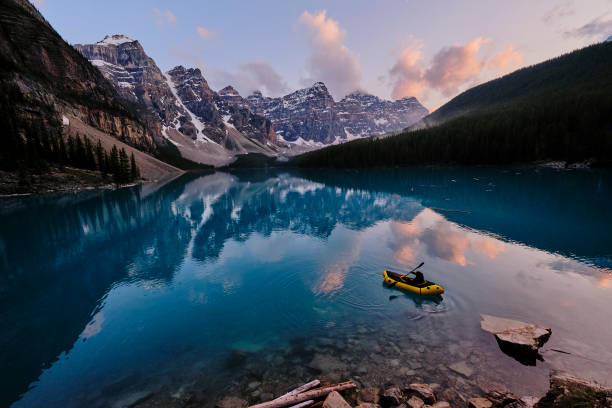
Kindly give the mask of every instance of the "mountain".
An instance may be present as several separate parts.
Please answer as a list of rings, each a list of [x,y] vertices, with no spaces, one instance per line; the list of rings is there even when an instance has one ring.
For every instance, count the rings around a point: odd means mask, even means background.
[[[2,28],[0,32],[0,92],[3,96],[0,100],[4,120],[9,116],[14,119],[10,125],[14,130],[13,135],[23,134],[27,126],[41,126],[56,137],[62,133],[62,115],[69,115],[146,151],[155,151],[155,144],[151,133],[113,88],[93,66],[59,36],[37,10],[27,0],[5,0],[0,5],[0,21]]]
[[[393,101],[383,100],[375,96],[360,91],[356,91],[348,95],[337,103],[339,110],[339,118],[349,140],[357,137],[361,138],[373,135],[380,135],[395,132],[417,122],[429,113],[427,109],[421,105],[415,97],[408,97]]]
[[[496,164],[525,163],[548,160],[559,160],[571,163],[589,159],[600,165],[610,165],[612,150],[612,43],[605,41],[520,70],[467,90],[425,118],[410,130],[396,136],[379,140],[357,141],[305,154],[296,160],[302,166],[343,167],[398,166],[425,164]]]
[[[174,97],[167,83],[167,79],[151,58],[147,56],[139,42],[122,35],[107,36],[96,44],[74,44],[75,48],[88,58],[93,65],[98,68],[103,75],[125,99],[135,103],[140,103],[156,114],[161,126],[169,126],[182,115],[186,114],[184,110],[175,103]],[[161,133],[161,127],[156,130]]]
[[[96,170],[100,165],[93,155],[93,145],[101,144],[100,155],[109,153],[114,145],[125,151],[124,164],[132,153],[143,177],[153,179],[181,171],[151,156],[159,156],[164,145],[156,136],[138,107],[125,100],[94,66],[69,44],[65,42],[28,0],[5,0],[0,3],[0,117],[0,170],[7,171],[0,176],[1,189],[6,192],[27,190],[32,184],[32,175],[36,175],[36,183],[43,178],[55,186],[73,182],[77,185],[86,179],[94,185],[104,182],[102,173],[85,172],[80,169]]]
[[[429,113],[415,98],[406,98],[394,102],[382,100],[375,96],[360,91],[349,94],[339,102],[335,102],[323,82],[317,82],[312,87],[299,90],[285,96],[277,98],[265,97],[258,91],[247,97],[246,101],[253,110],[271,120],[280,138],[287,142],[322,146],[370,136],[379,135],[400,130],[415,123]]]
[[[171,141],[179,150],[183,156],[193,161],[216,165],[226,164],[233,160],[235,154],[256,153],[274,155],[278,149],[276,145],[276,135],[270,121],[254,113],[235,90],[233,96],[227,99],[228,87],[225,92],[217,93],[211,89],[199,69],[178,66],[165,73],[160,70],[153,59],[148,56],[139,42],[119,34],[106,37],[95,44],[76,44],[75,48],[91,61],[126,99],[144,105],[154,118],[153,125],[160,137]]]

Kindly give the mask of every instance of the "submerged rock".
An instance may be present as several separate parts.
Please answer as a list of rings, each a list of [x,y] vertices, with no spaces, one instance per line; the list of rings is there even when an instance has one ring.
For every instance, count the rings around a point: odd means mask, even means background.
[[[436,397],[434,392],[431,386],[427,384],[413,383],[408,386],[406,391],[410,394],[416,394],[420,398],[426,403],[431,405],[436,402]]]
[[[400,404],[403,397],[402,393],[400,389],[397,385],[393,385],[384,390],[382,398],[383,405],[388,406],[396,406]]]
[[[489,400],[486,398],[471,398],[469,401],[469,408],[489,408],[493,407],[493,403]]]
[[[407,406],[411,408],[423,408],[425,405],[424,401],[421,399],[415,396],[412,396],[407,402]]]
[[[230,397],[226,397],[224,398],[216,404],[216,408],[244,408],[248,406],[248,402],[239,398],[231,396]]]
[[[250,390],[254,390],[258,388],[261,384],[261,382],[257,381],[253,381],[248,384],[248,389]]]
[[[535,365],[536,359],[543,360],[538,351],[550,337],[552,330],[545,327],[515,320],[502,318],[484,314],[481,314],[482,319],[481,324],[482,329],[495,335],[495,337],[502,351],[525,365]]]
[[[309,367],[320,371],[323,373],[327,373],[337,371],[343,371],[347,369],[347,365],[339,359],[335,357],[330,355],[317,353],[308,365]]]
[[[487,389],[483,389],[487,397],[496,407],[513,408],[525,407],[527,404],[513,394],[507,389],[501,385],[496,385]]]
[[[332,391],[326,398],[321,408],[352,408],[337,391]]]
[[[595,408],[612,407],[612,390],[603,387],[596,383],[581,379],[564,372],[558,371],[552,371],[550,381],[550,388],[547,394],[535,404],[535,408],[550,408],[573,407],[591,407]]]
[[[361,390],[359,394],[359,399],[364,402],[369,403],[378,404],[379,400],[379,397],[380,389],[376,387],[366,387]]]
[[[465,361],[462,361],[449,365],[449,368],[455,372],[462,375],[466,377],[470,377],[473,373],[473,370]]]

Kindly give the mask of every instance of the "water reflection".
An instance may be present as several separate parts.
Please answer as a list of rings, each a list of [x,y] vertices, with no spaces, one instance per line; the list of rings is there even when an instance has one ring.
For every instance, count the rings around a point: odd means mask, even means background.
[[[556,346],[577,349],[584,355],[611,358],[602,345],[612,329],[598,326],[597,320],[610,305],[610,220],[606,206],[611,197],[609,172],[563,173],[494,169],[417,169],[361,172],[314,172],[303,174],[215,174],[199,177],[191,175],[164,185],[20,202],[18,207],[4,205],[0,219],[0,359],[3,364],[1,406],[23,397],[16,406],[29,406],[45,401],[51,406],[81,405],[103,399],[104,390],[124,391],[137,384],[157,384],[164,375],[210,389],[212,378],[243,375],[218,364],[235,348],[252,352],[290,346],[296,337],[316,339],[324,334],[341,339],[352,334],[357,323],[377,328],[377,335],[395,336],[405,330],[418,330],[422,341],[445,349],[462,326],[466,342],[479,338],[485,348],[489,346],[478,330],[478,313],[485,311],[510,317],[535,318],[552,325]],[[427,276],[448,288],[444,301],[411,308],[380,284],[381,267],[405,268],[425,259]],[[202,385],[195,380],[209,369],[213,374]],[[371,370],[379,375],[389,369],[382,363]],[[570,363],[557,357],[546,357],[562,367]],[[521,387],[528,381],[499,378]],[[523,370],[504,361],[503,369]],[[432,208],[456,209],[468,212],[439,211]],[[478,281],[478,297],[470,291]],[[349,366],[342,375],[355,374]],[[443,370],[422,375],[443,375]]]
[[[405,265],[415,264],[417,260],[415,255],[425,253],[431,256],[464,266],[471,263],[466,256],[467,251],[475,251],[483,254],[491,259],[495,259],[499,253],[504,250],[504,243],[498,239],[485,235],[470,234],[467,230],[447,221],[443,216],[426,207],[412,221],[405,223],[396,222],[392,224],[393,239],[391,242],[396,262]]]

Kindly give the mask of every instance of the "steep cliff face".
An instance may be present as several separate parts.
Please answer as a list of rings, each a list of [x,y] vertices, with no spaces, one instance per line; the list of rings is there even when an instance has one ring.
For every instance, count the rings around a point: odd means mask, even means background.
[[[153,59],[148,56],[139,42],[122,35],[112,35],[95,44],[80,44],[74,45],[113,85],[117,91],[127,99],[145,107],[147,122],[159,137],[168,139],[176,145],[183,155],[195,161],[210,164],[225,164],[234,154],[253,152],[274,154],[276,150],[276,136],[271,121],[254,113],[244,99],[230,86],[218,94],[211,89],[199,69],[178,66],[163,74]]]
[[[92,65],[96,66],[122,96],[130,101],[141,103],[154,113],[163,126],[168,126],[179,117],[185,114],[184,110],[176,104],[172,93],[167,84],[167,80],[152,58],[147,55],[139,42],[122,35],[107,36],[101,41],[95,44],[77,44],[73,46],[89,59]]]
[[[25,129],[34,124],[43,128],[47,133],[59,136],[62,130],[62,114],[69,114],[134,146],[147,151],[155,151],[156,146],[151,132],[134,110],[130,109],[107,80],[77,51],[63,40],[27,0],[5,0],[0,2],[0,91],[6,96],[0,99],[2,112],[10,112],[15,137],[24,137]]]
[[[245,99],[231,86],[228,86],[219,91],[215,100],[218,108],[226,125],[232,126],[241,132],[265,145],[276,145],[278,142],[275,130],[270,120],[260,115],[254,113]]]
[[[254,111],[271,120],[279,137],[288,142],[312,141],[326,144],[333,143],[336,139],[344,139],[344,133],[339,123],[335,103],[323,82],[317,82],[311,88],[302,89],[280,98],[263,97],[259,91],[246,98]]]
[[[412,97],[393,101],[383,100],[373,95],[358,91],[350,94],[337,103],[338,117],[348,139],[360,138],[375,135],[380,135],[399,131],[419,121],[428,114],[428,110],[421,105],[416,98]]]
[[[193,116],[193,123],[196,129],[197,135],[192,139],[208,139],[221,144],[225,135],[225,127],[223,121],[214,101],[216,95],[202,75],[200,70],[196,68],[191,68],[187,69],[182,66],[178,66],[167,72],[167,76],[168,84],[171,88],[176,98],[179,99],[179,104],[183,105]],[[190,134],[180,129],[185,134]]]
[[[323,144],[339,143],[357,138],[379,135],[400,130],[415,123],[427,115],[428,111],[414,98],[407,98],[391,102],[363,92],[353,92],[339,102],[335,102],[322,82],[317,82],[310,88],[302,89],[280,98],[265,97],[259,92],[254,93],[245,99],[253,110],[271,120],[280,138],[289,142]]]

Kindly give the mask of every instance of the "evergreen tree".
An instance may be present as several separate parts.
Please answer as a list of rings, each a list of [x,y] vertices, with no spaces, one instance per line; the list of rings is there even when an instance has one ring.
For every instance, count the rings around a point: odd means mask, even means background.
[[[96,163],[94,155],[94,151],[93,146],[89,138],[85,137],[84,136],[85,143],[84,141],[85,155],[85,163],[84,167],[91,170],[95,170],[96,168]]]
[[[67,158],[66,163],[72,166],[76,166],[75,156],[76,158],[76,150],[74,138],[70,135],[69,134],[67,141]]]
[[[119,152],[115,144],[113,147],[111,150],[110,155],[108,161],[108,172],[113,175],[114,178],[118,178],[120,165],[119,164]]]
[[[119,154],[119,181],[124,184],[130,180],[130,162],[127,154],[124,148],[122,148]]]
[[[75,140],[75,166],[81,168],[86,168],[87,163],[86,162],[86,154],[85,147],[80,135],[78,133]]]
[[[100,140],[99,139],[95,149],[96,162],[97,168],[100,172],[105,173],[106,169],[106,156]]]
[[[131,172],[131,179],[132,181],[136,181],[140,179],[140,171],[135,160],[135,157],[133,152],[132,151],[131,158],[130,166]]]

